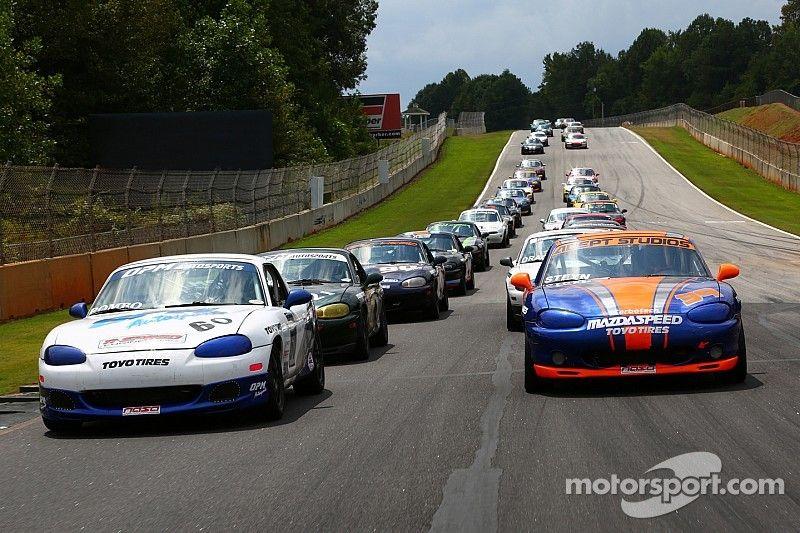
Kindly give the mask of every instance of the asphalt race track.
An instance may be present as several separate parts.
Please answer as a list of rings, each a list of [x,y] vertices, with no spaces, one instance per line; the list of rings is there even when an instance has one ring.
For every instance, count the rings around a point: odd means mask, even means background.
[[[245,421],[209,419],[93,426],[79,436],[55,438],[36,417],[0,432],[0,530],[100,530],[407,530],[488,531],[614,529],[796,529],[800,512],[800,393],[800,241],[738,216],[699,194],[631,133],[621,129],[588,130],[590,150],[566,151],[555,136],[545,156],[549,178],[512,249],[492,250],[492,270],[477,274],[477,289],[469,297],[451,297],[451,310],[438,322],[406,320],[390,326],[390,344],[363,363],[329,362],[327,391],[319,397],[288,399],[286,417],[277,424],[252,426]],[[525,235],[540,230],[539,219],[561,203],[561,177],[570,166],[592,166],[601,174],[600,183],[628,209],[629,228],[675,229],[693,238],[713,270],[725,260],[741,266],[742,275],[731,282],[743,299],[750,374],[744,384],[732,387],[706,379],[613,382],[559,387],[540,396],[523,392],[523,336],[505,331],[505,268],[498,265],[500,257],[515,255]],[[784,478],[785,496],[702,496],[677,512],[647,520],[628,518],[620,508],[621,495],[565,495],[565,478],[641,477],[653,466],[680,453],[708,451],[721,457],[723,478]],[[489,192],[513,171],[525,132],[517,132],[503,155]]]

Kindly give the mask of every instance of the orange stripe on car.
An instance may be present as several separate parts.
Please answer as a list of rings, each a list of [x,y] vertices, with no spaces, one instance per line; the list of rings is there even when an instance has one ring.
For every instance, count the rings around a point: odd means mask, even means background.
[[[646,278],[613,278],[598,280],[613,296],[622,315],[631,314],[652,314],[652,306],[658,284],[664,277],[650,277]],[[645,350],[650,349],[652,342],[652,333],[644,333],[636,332],[624,334],[626,350]]]

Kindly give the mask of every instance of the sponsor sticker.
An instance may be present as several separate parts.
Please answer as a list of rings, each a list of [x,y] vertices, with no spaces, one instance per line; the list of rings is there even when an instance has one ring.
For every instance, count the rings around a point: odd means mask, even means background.
[[[122,346],[127,346],[150,342],[175,343],[183,343],[186,337],[185,335],[175,334],[153,334],[151,335],[140,335],[117,337],[101,340],[98,347],[102,349],[117,347]]]
[[[624,375],[637,374],[656,374],[656,366],[651,364],[634,364],[632,365],[625,365],[620,367],[620,373]]]
[[[103,362],[101,367],[104,369],[113,369],[126,367],[143,366],[168,366],[170,363],[170,359],[164,358],[139,358],[135,359],[115,360]]]
[[[88,312],[90,316],[95,314],[109,310],[136,310],[141,309],[143,305],[142,302],[119,302],[117,303],[105,304],[92,309]]]
[[[637,334],[665,334],[669,332],[669,326],[681,324],[684,318],[679,315],[655,314],[650,314],[646,315],[634,315],[607,317],[587,320],[587,330],[601,329],[605,329],[607,335]]]
[[[676,295],[675,297],[683,302],[687,306],[691,306],[702,302],[706,297],[719,298],[721,295],[719,291],[713,288],[707,287]]]
[[[122,408],[122,416],[128,416],[151,415],[156,415],[160,414],[160,406],[156,405],[157,406],[147,406],[125,407]]]
[[[252,383],[249,390],[254,393],[252,397],[256,398],[264,394],[267,389],[266,385],[266,381],[256,382]]]
[[[221,270],[243,271],[245,265],[229,263],[211,263],[186,262],[182,263],[165,263],[150,265],[128,269],[123,272],[122,277],[125,278],[139,275],[151,272],[155,272],[177,270],[190,270],[197,269],[212,270],[212,269]]]

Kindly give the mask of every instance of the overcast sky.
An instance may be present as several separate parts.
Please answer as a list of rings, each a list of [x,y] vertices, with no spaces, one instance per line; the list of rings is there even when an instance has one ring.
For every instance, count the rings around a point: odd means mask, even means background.
[[[685,28],[698,14],[707,13],[737,22],[746,17],[766,20],[777,25],[783,0],[448,0],[379,0],[377,26],[368,40],[368,79],[359,86],[362,93],[385,92],[400,92],[403,107],[426,83],[439,80],[447,73],[461,66],[472,76],[484,73],[499,73],[507,67],[535,91],[541,80],[543,58],[548,52],[569,50],[580,41],[589,40],[613,55],[630,45],[643,28],[650,27],[672,30]]]

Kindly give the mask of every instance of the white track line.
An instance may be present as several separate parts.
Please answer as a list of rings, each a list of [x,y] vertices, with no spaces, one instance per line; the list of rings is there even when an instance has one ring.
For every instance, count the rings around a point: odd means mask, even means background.
[[[507,150],[516,131],[513,131],[510,136],[508,141],[502,150],[497,159],[494,168],[492,172],[488,178],[485,186],[473,205],[473,207],[477,207],[480,203],[483,197],[486,193],[492,182],[493,178],[497,171],[504,154],[506,150]]]
[[[716,204],[731,212],[748,220],[792,238],[800,240],[800,236],[788,232],[747,216],[722,203],[710,196],[698,187],[687,178],[658,153],[647,141],[635,132],[625,128],[619,128],[628,132],[636,137],[660,159],[679,176],[685,180],[693,188],[702,195]]]

